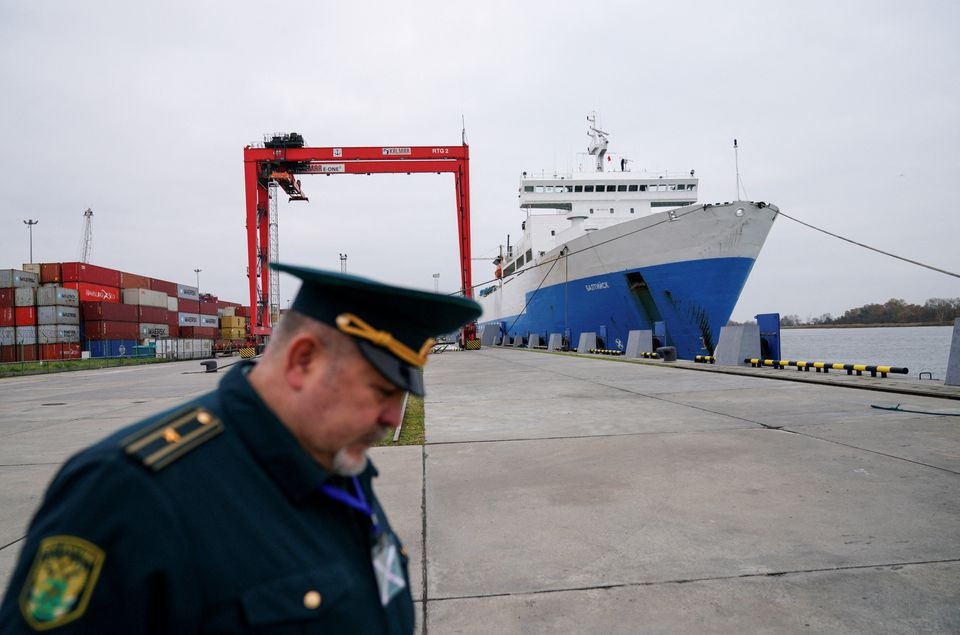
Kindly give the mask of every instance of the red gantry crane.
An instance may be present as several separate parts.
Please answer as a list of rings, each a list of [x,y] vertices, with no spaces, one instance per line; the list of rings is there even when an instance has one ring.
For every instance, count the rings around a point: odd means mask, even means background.
[[[268,189],[270,182],[276,182],[292,200],[308,200],[302,190],[298,175],[311,174],[454,173],[455,181],[461,279],[461,292],[467,297],[472,297],[469,190],[469,149],[465,142],[459,146],[322,147],[304,147],[303,137],[296,133],[275,135],[264,143],[264,147],[245,146],[244,153],[249,288],[250,292],[250,334],[258,340],[272,332],[272,326],[267,305],[270,295],[270,275],[269,204]],[[464,333],[463,340],[475,340],[475,328]]]

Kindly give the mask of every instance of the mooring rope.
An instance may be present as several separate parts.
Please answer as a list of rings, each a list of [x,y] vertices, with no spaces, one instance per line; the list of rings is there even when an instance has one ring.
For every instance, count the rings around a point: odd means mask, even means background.
[[[859,242],[839,235],[795,218],[780,210],[779,214],[793,221],[810,228],[836,238],[875,252],[931,270],[955,277],[960,278],[960,274],[942,269],[888,252]]]
[[[503,278],[504,280],[511,279],[521,274],[536,268],[551,264],[551,268],[560,259],[595,249],[598,247],[653,228],[666,223],[673,222],[688,215],[705,209],[707,205],[698,205],[698,206],[672,218],[668,217],[662,220],[626,233],[595,244],[591,244],[581,249],[574,251],[567,251],[550,260],[546,260],[535,264]],[[497,282],[499,278],[494,278],[483,282],[472,285],[473,290],[491,283]],[[447,294],[449,295],[460,295],[460,291]]]

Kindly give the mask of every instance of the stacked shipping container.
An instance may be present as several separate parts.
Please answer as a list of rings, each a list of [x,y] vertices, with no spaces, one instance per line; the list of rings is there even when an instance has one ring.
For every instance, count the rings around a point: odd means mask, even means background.
[[[68,262],[23,265],[23,269],[0,270],[0,362],[79,358],[83,349],[93,356],[131,355],[140,342],[147,340],[164,341],[163,350],[189,351],[187,357],[210,356],[217,338],[242,340],[246,338],[244,324],[231,324],[231,330],[225,331],[218,315],[226,307],[236,314],[246,314],[246,309],[239,304],[220,302],[213,296],[199,294],[198,288],[84,263]]]
[[[1,362],[80,358],[81,354],[80,347],[80,322],[78,295],[75,291],[57,286],[40,287],[40,272],[9,269],[0,271],[0,355]]]

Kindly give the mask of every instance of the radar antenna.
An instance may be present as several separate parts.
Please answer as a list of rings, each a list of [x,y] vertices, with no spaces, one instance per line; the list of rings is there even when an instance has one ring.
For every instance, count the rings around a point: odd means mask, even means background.
[[[84,225],[81,258],[81,262],[86,263],[90,262],[90,257],[92,254],[92,220],[93,214],[92,209],[87,208],[83,214],[84,218]]]
[[[591,138],[591,142],[588,148],[588,153],[596,157],[596,172],[604,172],[604,166],[603,161],[607,150],[608,140],[608,133],[600,129],[596,126],[597,114],[594,112],[587,116],[587,119],[590,123],[588,134]]]

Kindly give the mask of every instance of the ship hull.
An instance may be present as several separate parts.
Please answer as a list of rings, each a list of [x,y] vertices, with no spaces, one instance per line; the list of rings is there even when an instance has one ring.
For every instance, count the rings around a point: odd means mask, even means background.
[[[533,266],[493,286],[480,300],[484,310],[480,327],[514,338],[537,334],[544,342],[551,333],[563,334],[572,348],[576,346],[581,333],[596,332],[604,349],[625,349],[630,330],[660,331],[659,344],[674,346],[681,358],[712,354],[722,326],[727,323],[778,211],[775,206],[740,201],[721,205],[695,205],[647,216],[586,234],[541,256]]]

